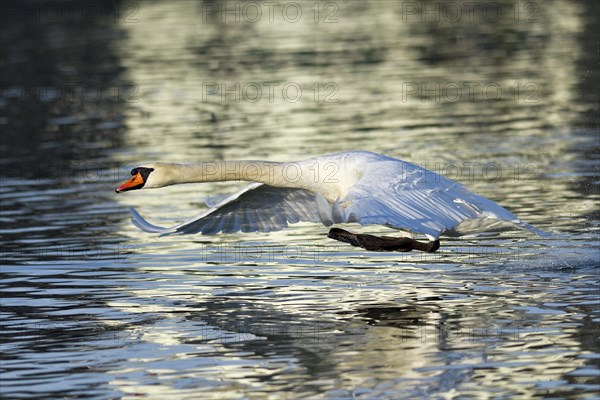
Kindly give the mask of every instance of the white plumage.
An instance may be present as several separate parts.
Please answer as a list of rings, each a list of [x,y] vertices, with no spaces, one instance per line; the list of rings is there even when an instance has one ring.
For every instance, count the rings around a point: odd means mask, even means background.
[[[546,235],[542,231],[522,221],[510,212],[492,201],[469,191],[460,184],[414,164],[375,153],[355,151],[323,156],[293,163],[270,163],[258,161],[244,161],[214,164],[224,170],[238,166],[238,173],[233,172],[219,177],[207,176],[205,165],[186,165],[153,163],[141,168],[153,169],[145,183],[150,187],[161,187],[169,184],[242,179],[248,178],[241,171],[250,164],[274,168],[272,174],[255,174],[257,183],[252,183],[229,197],[208,200],[209,209],[189,220],[170,228],[159,227],[149,223],[132,208],[132,223],[144,231],[166,235],[176,233],[186,234],[197,233],[208,234],[257,231],[264,232],[277,231],[299,221],[322,223],[326,226],[353,222],[365,225],[375,224],[426,236],[432,241],[443,234],[454,236],[501,228],[511,225],[527,229],[539,235]],[[293,164],[293,179],[286,175]]]

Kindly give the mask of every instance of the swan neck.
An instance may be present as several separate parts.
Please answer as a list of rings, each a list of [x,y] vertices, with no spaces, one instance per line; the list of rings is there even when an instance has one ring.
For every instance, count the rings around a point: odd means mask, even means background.
[[[172,168],[171,174],[174,178],[172,184],[183,183],[220,182],[231,181],[241,181],[258,182],[276,186],[287,186],[289,179],[285,180],[286,165],[288,163],[283,163],[263,161],[220,161],[216,162],[204,162],[199,164],[189,165],[178,164]]]

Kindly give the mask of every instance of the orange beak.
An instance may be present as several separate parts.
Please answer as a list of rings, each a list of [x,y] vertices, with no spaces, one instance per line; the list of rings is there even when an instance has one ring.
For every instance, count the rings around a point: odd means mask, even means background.
[[[125,191],[137,189],[141,188],[144,184],[145,183],[143,178],[141,174],[138,172],[130,179],[117,188],[115,190],[116,193],[124,192]]]

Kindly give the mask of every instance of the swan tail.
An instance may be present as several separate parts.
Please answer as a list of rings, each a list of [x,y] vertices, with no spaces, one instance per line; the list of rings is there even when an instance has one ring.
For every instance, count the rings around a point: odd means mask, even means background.
[[[162,237],[162,235],[167,235],[173,233],[173,229],[166,228],[151,224],[138,213],[135,209],[131,208],[130,211],[132,216],[131,221],[135,226],[145,232],[150,233],[160,233]]]

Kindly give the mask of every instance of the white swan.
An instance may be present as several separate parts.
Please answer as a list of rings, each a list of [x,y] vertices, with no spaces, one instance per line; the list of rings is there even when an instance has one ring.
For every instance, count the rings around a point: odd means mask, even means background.
[[[320,222],[327,226],[343,223],[378,224],[415,234],[424,234],[432,241],[437,241],[442,234],[454,236],[501,228],[511,224],[543,236],[547,234],[517,218],[510,212],[492,201],[469,191],[460,184],[419,166],[383,155],[364,151],[354,151],[332,154],[295,162],[239,161],[207,162],[196,164],[150,163],[132,170],[132,178],[116,189],[117,193],[134,189],[157,188],[175,184],[240,180],[254,182],[231,196],[207,200],[208,210],[189,220],[170,228],[164,228],[150,224],[132,208],[132,223],[144,231],[166,235],[176,233],[184,234],[197,233],[207,234],[256,231],[267,232],[279,230],[299,221]],[[357,243],[338,237],[334,238],[364,247],[362,243]]]

